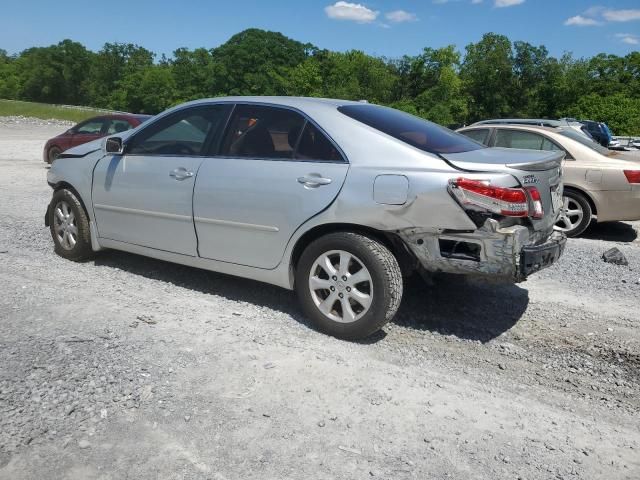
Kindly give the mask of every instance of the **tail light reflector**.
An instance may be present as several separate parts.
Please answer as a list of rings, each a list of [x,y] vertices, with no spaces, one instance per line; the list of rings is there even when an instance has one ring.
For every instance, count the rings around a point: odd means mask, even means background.
[[[508,188],[492,186],[486,181],[475,180],[463,178],[459,178],[451,181],[452,191],[462,205],[470,205],[482,208],[491,212],[505,216],[514,217],[525,217],[529,216],[529,206],[527,196],[524,190],[520,188]]]
[[[531,206],[531,210],[530,214],[532,218],[539,219],[544,217],[544,211],[541,196],[539,190],[535,187],[526,187],[526,190],[532,202]]]
[[[640,184],[640,170],[624,170],[624,173],[626,177],[628,182],[632,184]]]

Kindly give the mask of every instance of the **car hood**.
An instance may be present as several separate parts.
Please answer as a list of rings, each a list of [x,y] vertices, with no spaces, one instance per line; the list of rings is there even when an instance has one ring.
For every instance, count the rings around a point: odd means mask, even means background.
[[[127,131],[119,133],[119,134],[101,138],[73,147],[65,151],[61,156],[69,158],[70,157],[82,157],[101,149],[103,144],[107,138],[117,136],[124,141],[131,136],[132,130]]]

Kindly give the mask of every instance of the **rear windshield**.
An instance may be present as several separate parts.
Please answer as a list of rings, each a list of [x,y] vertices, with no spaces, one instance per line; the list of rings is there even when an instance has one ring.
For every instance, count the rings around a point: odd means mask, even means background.
[[[417,148],[430,153],[438,154],[466,152],[481,149],[486,147],[477,143],[462,135],[423,119],[391,108],[374,105],[347,105],[337,108],[341,113]]]
[[[557,132],[564,136],[572,139],[580,143],[601,154],[605,155],[609,155],[612,153],[609,149],[602,146],[598,143],[584,135],[578,132],[571,128],[557,130],[559,131]]]

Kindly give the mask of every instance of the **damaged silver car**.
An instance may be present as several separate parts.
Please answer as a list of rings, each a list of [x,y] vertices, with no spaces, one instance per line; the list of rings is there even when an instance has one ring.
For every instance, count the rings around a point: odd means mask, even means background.
[[[235,97],[195,101],[169,109],[136,129],[71,149],[55,160],[47,176],[54,193],[44,221],[50,229],[57,254],[78,262],[103,249],[115,249],[295,289],[304,312],[320,330],[344,339],[359,339],[374,333],[395,316],[403,293],[403,278],[413,271],[476,275],[516,282],[555,262],[561,256],[566,239],[553,228],[562,206],[562,152],[488,148],[466,137],[398,110],[364,103],[323,99],[280,97]]]

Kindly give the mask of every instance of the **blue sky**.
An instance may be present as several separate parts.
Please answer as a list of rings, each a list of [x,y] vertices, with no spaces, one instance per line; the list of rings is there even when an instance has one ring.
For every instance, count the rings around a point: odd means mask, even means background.
[[[156,0],[111,0],[107,2],[32,0],[13,1],[3,0],[0,10],[0,47],[13,54],[31,46],[45,46],[69,37],[96,51],[106,42],[129,42],[138,44],[158,53],[170,54],[177,47],[214,47],[224,42],[233,34],[250,27],[279,31],[297,40],[334,50],[360,49],[368,53],[391,57],[418,53],[424,47],[439,47],[454,43],[461,51],[468,43],[478,41],[485,32],[503,33],[513,40],[525,40],[535,45],[544,44],[554,56],[568,51],[579,57],[587,57],[602,52],[623,55],[640,48],[640,2],[636,0],[477,0],[351,0],[347,1],[311,0],[239,0],[235,1],[197,0],[168,1]]]

